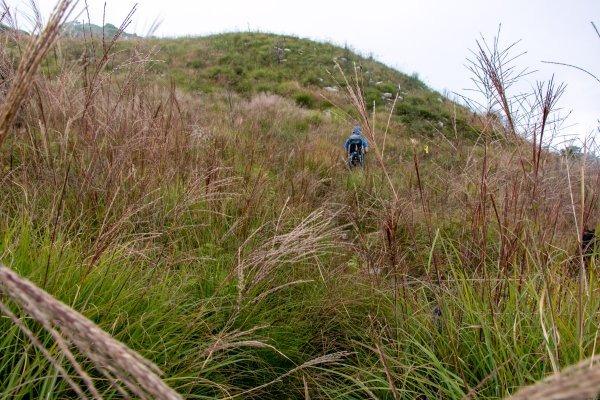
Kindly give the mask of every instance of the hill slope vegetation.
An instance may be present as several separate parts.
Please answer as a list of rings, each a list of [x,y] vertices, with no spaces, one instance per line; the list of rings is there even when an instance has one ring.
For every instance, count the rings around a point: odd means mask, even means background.
[[[593,255],[584,257],[577,247],[578,230],[597,219],[600,174],[582,158],[562,158],[545,150],[536,134],[526,138],[497,114],[477,115],[409,77],[341,47],[289,37],[257,33],[234,33],[200,38],[168,39],[131,39],[102,46],[96,36],[86,42],[63,38],[43,61],[10,129],[0,140],[0,261],[76,310],[160,368],[164,382],[185,398],[285,398],[362,399],[501,398],[596,353],[599,299]],[[104,375],[83,349],[67,342],[78,365],[67,359],[58,339],[66,328],[56,324],[54,335],[27,313],[0,282],[0,302],[15,313],[21,325],[2,317],[0,326],[0,398],[72,398],[78,395],[57,365],[90,395],[89,380],[104,398],[121,398],[114,370]],[[341,145],[354,124],[363,125],[372,148],[365,169],[348,171]],[[2,95],[19,83],[14,67],[23,56],[12,35],[2,34]],[[25,326],[54,359],[52,363],[24,331]]]

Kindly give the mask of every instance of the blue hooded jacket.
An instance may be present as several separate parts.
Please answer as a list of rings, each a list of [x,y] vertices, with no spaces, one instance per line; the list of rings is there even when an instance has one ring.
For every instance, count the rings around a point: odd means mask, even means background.
[[[368,144],[365,137],[361,135],[362,129],[363,128],[358,127],[354,127],[353,130],[353,134],[348,138],[344,144],[344,148],[345,148],[347,152],[348,149],[350,140],[353,139],[360,138],[364,149],[368,149]]]

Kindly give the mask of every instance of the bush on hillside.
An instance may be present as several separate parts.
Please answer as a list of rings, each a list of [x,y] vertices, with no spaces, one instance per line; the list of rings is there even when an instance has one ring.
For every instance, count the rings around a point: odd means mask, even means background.
[[[316,102],[314,98],[310,93],[304,92],[305,93],[300,93],[294,96],[294,99],[297,105],[298,105],[305,108],[312,108],[314,107]]]

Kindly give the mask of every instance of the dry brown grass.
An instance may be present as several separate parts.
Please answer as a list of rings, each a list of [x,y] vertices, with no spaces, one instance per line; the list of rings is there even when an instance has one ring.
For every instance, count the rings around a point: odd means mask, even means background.
[[[55,41],[65,20],[69,17],[77,2],[72,0],[62,0],[57,5],[43,31],[37,35],[33,35],[31,40],[21,57],[19,65],[15,74],[10,88],[5,98],[2,106],[0,110],[0,148],[5,140],[11,126],[20,108],[34,81],[34,77],[44,57]]]

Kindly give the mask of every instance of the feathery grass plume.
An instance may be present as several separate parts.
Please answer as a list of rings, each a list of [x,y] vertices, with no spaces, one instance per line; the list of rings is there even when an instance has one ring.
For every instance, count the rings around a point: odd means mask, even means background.
[[[343,351],[341,352],[329,354],[315,358],[304,363],[294,368],[278,377],[272,381],[246,391],[232,396],[226,397],[226,399],[236,398],[243,395],[259,390],[279,382],[287,377],[296,373],[302,371],[311,367],[315,367],[321,365],[333,363],[337,363],[353,354],[352,352]]]
[[[0,265],[0,294],[7,296],[23,310],[50,332],[63,352],[72,363],[74,359],[66,343],[72,343],[80,352],[91,360],[95,366],[124,397],[128,397],[126,387],[132,393],[142,399],[181,399],[179,395],[159,378],[160,371],[158,367],[111,336],[81,314],[56,299],[35,285],[4,266]],[[73,365],[94,397],[98,397],[97,391],[89,378],[77,364]],[[48,360],[55,365],[56,361]],[[18,325],[21,330],[23,325]]]
[[[6,137],[9,129],[16,116],[18,111],[34,80],[33,79],[43,58],[54,43],[60,31],[62,25],[72,12],[78,0],[62,0],[55,8],[50,18],[43,31],[38,35],[32,35],[32,39],[22,56],[9,91],[0,110],[0,149]]]
[[[323,208],[315,211],[305,218],[296,226],[288,232],[275,235],[244,257],[243,252],[244,247],[263,227],[252,233],[238,251],[238,264],[236,269],[238,280],[238,290],[237,307],[239,308],[247,294],[271,281],[274,272],[282,266],[299,263],[331,252],[335,245],[334,239],[339,236],[342,228],[333,226],[334,214],[329,216]],[[298,283],[303,283],[307,281],[297,281],[272,288],[266,288],[253,299],[248,299],[251,303],[259,301],[270,294],[290,285]]]
[[[260,338],[255,335],[256,331],[266,328],[265,326],[258,326],[251,329],[244,331],[235,330],[230,332],[222,332],[214,337],[214,342],[206,349],[201,354],[202,357],[206,357],[203,363],[203,368],[209,363],[214,353],[229,349],[233,349],[241,347],[266,348],[270,349],[289,360],[289,358],[278,350],[273,346],[265,343],[266,338]],[[226,327],[229,328],[228,324]]]
[[[582,400],[594,398],[600,393],[600,356],[596,356],[583,361],[573,366],[568,367],[559,373],[554,374],[543,380],[533,385],[520,389],[515,395],[508,397],[512,400],[545,400],[547,399]]]

